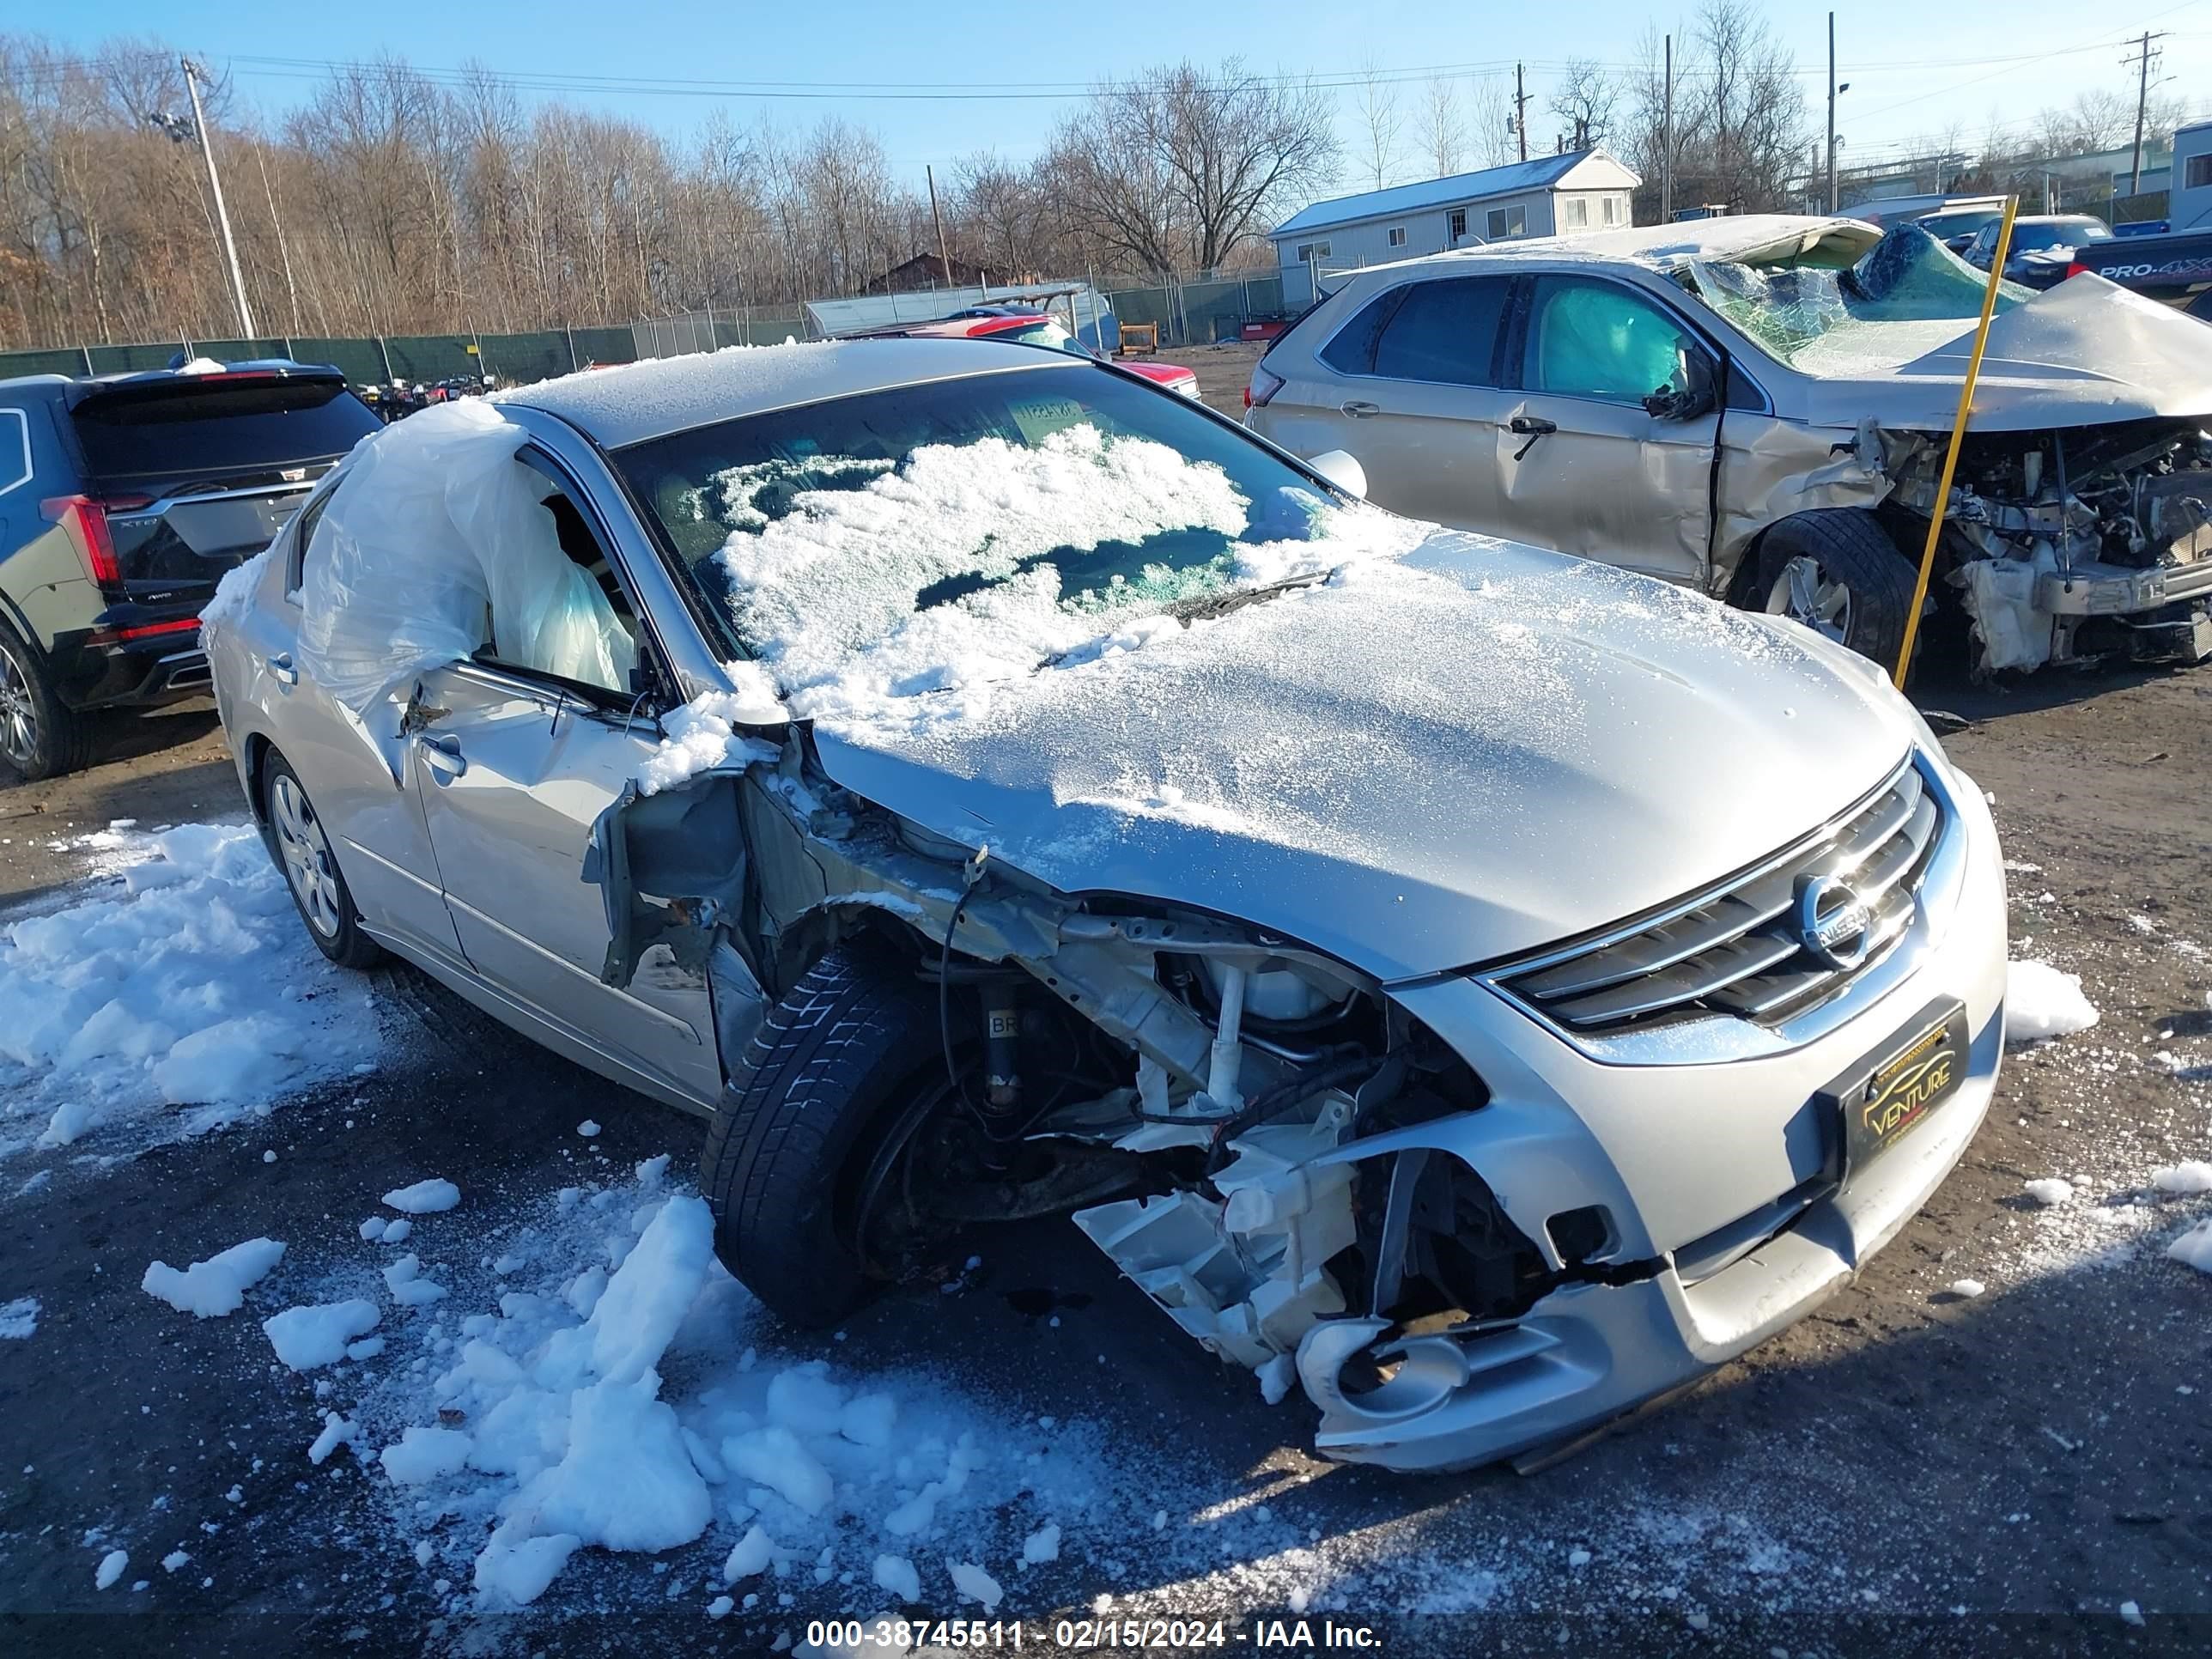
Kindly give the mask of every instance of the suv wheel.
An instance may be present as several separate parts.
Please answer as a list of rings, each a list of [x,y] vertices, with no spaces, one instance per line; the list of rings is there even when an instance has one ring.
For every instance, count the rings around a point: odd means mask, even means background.
[[[1784,615],[1887,667],[1895,666],[1914,590],[1916,573],[1874,514],[1856,508],[1831,508],[1802,513],[1776,523],[1763,538],[1753,606],[1771,614]]]
[[[30,781],[42,780],[83,769],[91,760],[91,722],[61,702],[46,674],[41,658],[3,626],[0,626],[0,758]]]
[[[342,966],[360,969],[374,966],[383,958],[383,948],[360,929],[358,915],[332,854],[322,823],[293,769],[281,756],[272,754],[265,764],[263,781],[264,816],[289,888],[313,940],[327,958]]]

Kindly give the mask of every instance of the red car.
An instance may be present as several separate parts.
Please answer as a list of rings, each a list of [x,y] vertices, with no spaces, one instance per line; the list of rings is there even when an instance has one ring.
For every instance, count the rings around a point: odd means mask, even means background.
[[[1097,359],[1103,355],[1074,336],[1054,317],[1040,312],[1012,311],[981,315],[963,315],[940,320],[868,330],[849,337],[988,338],[1035,345]],[[1121,360],[1118,367],[1194,400],[1200,396],[1195,371],[1185,366],[1153,362]]]

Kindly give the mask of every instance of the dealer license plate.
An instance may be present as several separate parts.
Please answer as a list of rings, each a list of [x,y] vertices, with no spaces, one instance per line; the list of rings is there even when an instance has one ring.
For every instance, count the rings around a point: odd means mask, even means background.
[[[1906,1029],[1905,1034],[1821,1092],[1840,1112],[1844,1177],[1856,1173],[1917,1128],[1962,1084],[1967,1070],[1968,1042],[1965,1009],[1952,1000],[1932,1006]]]

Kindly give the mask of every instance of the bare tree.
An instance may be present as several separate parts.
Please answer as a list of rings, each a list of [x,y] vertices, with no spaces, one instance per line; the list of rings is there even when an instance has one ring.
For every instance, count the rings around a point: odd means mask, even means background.
[[[1466,162],[1468,137],[1456,82],[1448,77],[1435,77],[1427,82],[1419,111],[1419,140],[1426,159],[1438,178],[1462,172]]]
[[[1111,263],[1155,275],[1219,266],[1332,174],[1336,157],[1332,105],[1327,94],[1310,85],[1260,76],[1233,58],[1212,74],[1187,64],[1150,70],[1128,81],[1105,83],[1059,129],[1049,161],[1067,212]]]
[[[1500,166],[1516,160],[1518,145],[1511,126],[1513,110],[1511,84],[1506,77],[1498,75],[1480,76],[1474,81],[1470,108],[1473,138],[1471,155],[1476,165],[1485,167]]]
[[[1744,211],[1771,210],[1792,205],[1790,184],[1805,172],[1811,136],[1804,92],[1796,77],[1794,58],[1748,0],[1705,0],[1686,39],[1677,36],[1671,124],[1665,119],[1666,92],[1658,38],[1648,32],[1639,49],[1640,64],[1618,96],[1619,118],[1608,117],[1614,143],[1644,180],[1637,194],[1638,217],[1647,223],[1657,216],[1663,167],[1672,160],[1674,204],[1724,203]]]
[[[1383,188],[1395,175],[1399,166],[1403,119],[1395,85],[1384,81],[1371,63],[1362,73],[1356,110],[1360,145],[1359,161],[1373,189]]]
[[[1586,149],[1604,142],[1609,135],[1623,89],[1613,74],[1595,59],[1570,58],[1553,92],[1547,107],[1566,125],[1562,137],[1567,149]]]

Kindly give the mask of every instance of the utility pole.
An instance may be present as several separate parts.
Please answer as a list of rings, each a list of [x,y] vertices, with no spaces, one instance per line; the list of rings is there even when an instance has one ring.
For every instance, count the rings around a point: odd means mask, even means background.
[[[1525,107],[1528,100],[1525,88],[1522,64],[1516,63],[1515,125],[1518,138],[1519,159],[1522,163],[1528,160],[1528,149]]]
[[[205,119],[198,88],[198,71],[189,57],[179,58],[193,114],[194,125],[204,155],[228,267],[243,339],[254,338],[255,329],[212,149],[211,136]]]
[[[954,286],[953,275],[945,234],[933,182],[933,167],[927,163],[925,169],[933,216],[939,241],[945,286],[949,289]]]
[[[1660,222],[1666,223],[1672,222],[1672,170],[1674,156],[1672,126],[1672,39],[1669,33],[1664,40],[1664,74],[1662,100]]]
[[[1826,135],[1827,209],[1832,215],[1837,212],[1838,204],[1836,149],[1835,115],[1837,93],[1835,43],[1835,14],[1831,10],[1827,15],[1827,113]]]
[[[2166,32],[2146,32],[2141,38],[2137,55],[2123,62],[2136,62],[2140,67],[2138,103],[2135,125],[2130,192],[2130,196],[2140,193],[2142,165],[2149,69],[2156,56],[2152,50],[2152,41],[2165,36]]]

